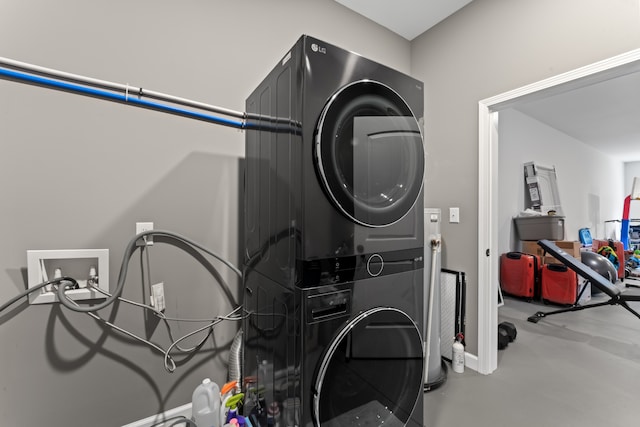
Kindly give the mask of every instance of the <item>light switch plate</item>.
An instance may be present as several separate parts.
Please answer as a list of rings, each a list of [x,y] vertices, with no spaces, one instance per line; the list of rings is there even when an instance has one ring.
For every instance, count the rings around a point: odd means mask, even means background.
[[[449,222],[452,223],[459,223],[460,221],[460,212],[458,207],[450,207],[449,210]]]

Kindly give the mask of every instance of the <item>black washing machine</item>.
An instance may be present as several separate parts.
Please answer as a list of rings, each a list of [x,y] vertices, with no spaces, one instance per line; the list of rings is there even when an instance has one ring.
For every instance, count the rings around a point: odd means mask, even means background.
[[[352,53],[308,36],[303,35],[247,100],[248,128],[246,132],[244,302],[247,317],[243,324],[245,389],[247,393],[245,412],[257,427],[266,425],[331,427],[336,426],[422,426],[423,355],[424,309],[423,300],[423,191],[424,155],[420,125],[423,113],[422,83],[408,76]]]

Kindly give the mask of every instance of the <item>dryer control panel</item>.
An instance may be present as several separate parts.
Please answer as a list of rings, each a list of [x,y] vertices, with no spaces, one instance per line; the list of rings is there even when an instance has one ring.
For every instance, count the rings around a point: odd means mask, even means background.
[[[299,261],[299,268],[302,274],[297,285],[304,288],[316,286],[333,284],[381,276],[419,269],[424,267],[423,249],[415,249],[350,256],[311,260]]]

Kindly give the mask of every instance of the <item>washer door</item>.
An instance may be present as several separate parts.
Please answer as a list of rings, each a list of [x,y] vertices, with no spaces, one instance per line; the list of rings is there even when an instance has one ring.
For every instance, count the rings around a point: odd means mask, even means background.
[[[422,137],[417,121],[406,102],[397,93],[387,86],[375,81],[363,80],[344,87],[333,96],[325,106],[320,118],[316,132],[315,150],[318,169],[323,184],[333,202],[347,217],[360,224],[375,227],[387,226],[401,220],[413,207],[421,191],[424,172],[424,155]]]
[[[422,397],[423,383],[423,342],[418,328],[408,315],[399,309],[378,307],[363,312],[345,325],[325,351],[316,375],[313,403],[313,419],[316,427],[341,427],[355,425],[369,426],[402,427],[407,423],[418,399]]]

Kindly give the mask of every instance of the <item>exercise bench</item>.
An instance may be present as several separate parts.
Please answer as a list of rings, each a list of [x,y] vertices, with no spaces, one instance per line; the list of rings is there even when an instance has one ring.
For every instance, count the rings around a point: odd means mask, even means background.
[[[539,240],[538,245],[542,247],[544,251],[550,254],[563,264],[585,279],[594,287],[600,290],[608,296],[609,300],[603,302],[581,305],[575,303],[569,307],[549,312],[538,312],[526,319],[532,323],[536,323],[543,318],[552,315],[567,312],[577,311],[595,307],[610,305],[618,305],[626,309],[640,319],[640,314],[628,305],[628,302],[640,302],[640,295],[623,295],[621,291],[615,285],[591,268],[575,258],[552,242],[548,240]]]

